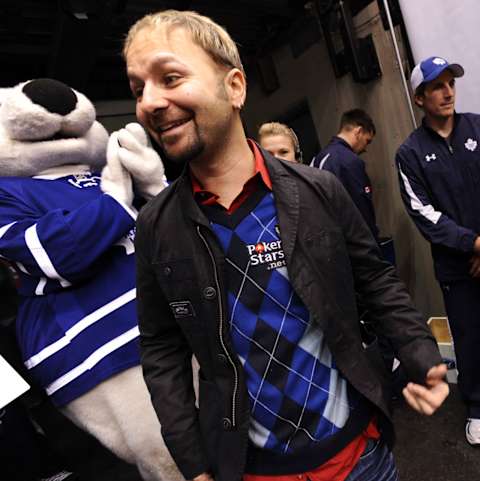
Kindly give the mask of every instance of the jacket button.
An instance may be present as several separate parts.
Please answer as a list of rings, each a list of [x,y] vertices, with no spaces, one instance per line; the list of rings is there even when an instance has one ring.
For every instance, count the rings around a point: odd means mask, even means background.
[[[228,418],[223,418],[222,421],[222,426],[225,431],[227,431],[231,429],[232,425],[231,420]]]
[[[223,354],[218,354],[217,356],[217,360],[218,360],[220,364],[226,364],[227,362],[227,357]]]
[[[168,266],[164,268],[164,275],[167,276],[167,277],[171,275],[172,269]]]
[[[210,286],[208,287],[206,287],[203,291],[203,295],[205,299],[213,299],[215,298],[217,294],[215,288]]]

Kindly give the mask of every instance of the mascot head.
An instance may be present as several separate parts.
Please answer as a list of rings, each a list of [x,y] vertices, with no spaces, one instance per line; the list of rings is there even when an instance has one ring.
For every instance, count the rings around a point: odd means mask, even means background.
[[[108,133],[102,125],[95,120],[96,115],[93,104],[82,94],[74,90],[61,82],[51,79],[35,79],[18,85],[12,88],[0,89],[0,176],[34,176],[66,166],[74,174],[77,167],[100,170],[105,164]]]

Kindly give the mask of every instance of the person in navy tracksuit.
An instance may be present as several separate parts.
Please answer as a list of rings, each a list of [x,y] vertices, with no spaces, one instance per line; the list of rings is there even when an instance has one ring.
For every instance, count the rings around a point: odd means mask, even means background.
[[[480,180],[480,115],[469,113],[455,113],[455,78],[463,76],[464,70],[459,64],[451,64],[441,57],[431,57],[418,64],[412,72],[411,81],[416,103],[424,112],[425,116],[420,127],[415,130],[399,148],[396,157],[402,196],[408,212],[422,234],[431,244],[436,277],[442,288],[447,313],[454,342],[459,374],[459,387],[468,409],[466,428],[467,441],[471,444],[480,445],[480,239],[480,211],[479,202]]]
[[[354,109],[346,112],[342,115],[339,133],[331,139],[330,143],[313,159],[311,166],[332,172],[341,181],[353,200],[378,243],[379,235],[372,199],[372,191],[371,182],[366,172],[364,161],[358,156],[366,151],[367,146],[371,143],[376,132],[375,126],[369,115],[361,109]]]

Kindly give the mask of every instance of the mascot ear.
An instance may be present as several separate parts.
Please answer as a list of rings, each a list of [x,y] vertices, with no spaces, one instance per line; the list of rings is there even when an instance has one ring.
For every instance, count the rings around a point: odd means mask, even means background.
[[[54,136],[61,137],[80,137],[86,133],[95,120],[95,110],[92,103],[82,94],[75,91],[63,83],[53,79],[37,79],[18,85],[9,91],[1,107],[0,119],[10,138],[17,140],[26,140],[30,141],[50,139]]]

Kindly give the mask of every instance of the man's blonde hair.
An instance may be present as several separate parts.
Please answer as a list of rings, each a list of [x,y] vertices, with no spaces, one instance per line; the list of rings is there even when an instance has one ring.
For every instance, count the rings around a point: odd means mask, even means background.
[[[231,68],[237,68],[245,74],[238,50],[237,46],[226,30],[207,17],[199,14],[193,11],[180,11],[171,9],[147,15],[136,22],[130,29],[124,42],[123,55],[125,58],[133,40],[138,33],[145,29],[149,29],[153,30],[161,28],[171,29],[177,27],[182,28],[189,32],[194,42],[198,45],[218,64]]]

